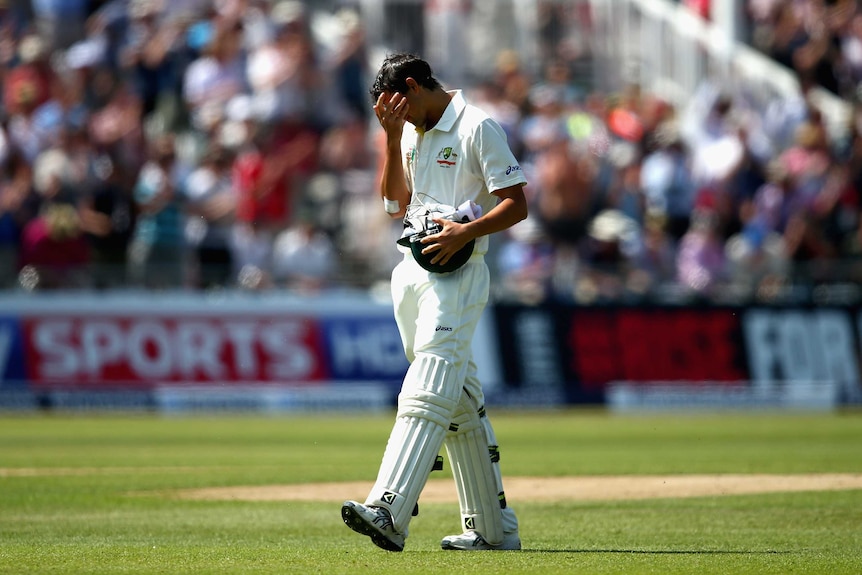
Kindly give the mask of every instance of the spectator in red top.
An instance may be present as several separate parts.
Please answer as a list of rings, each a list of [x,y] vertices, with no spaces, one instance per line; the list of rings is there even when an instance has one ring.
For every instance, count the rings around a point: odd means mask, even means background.
[[[18,65],[9,71],[4,80],[3,99],[7,114],[12,115],[31,111],[47,101],[49,97],[50,85],[53,76],[48,59],[48,52],[44,42],[36,35],[28,35],[21,39],[18,48]]]
[[[90,258],[89,244],[81,230],[80,223],[76,209],[70,204],[59,202],[46,204],[38,217],[30,221],[23,229],[19,264],[21,271],[21,280],[25,287],[45,289],[82,287],[86,284],[87,268]]]
[[[259,124],[251,124],[258,132],[250,135],[248,143],[239,153],[233,164],[233,186],[237,197],[236,216],[238,224],[236,239],[238,265],[242,268],[250,265],[268,273],[271,267],[272,247],[275,236],[289,226],[292,220],[292,208],[295,201],[294,195],[303,178],[316,169],[319,153],[319,134],[309,126],[293,120],[286,120],[273,128],[264,127]]]
[[[684,0],[684,5],[706,20],[709,20],[711,16],[711,0]]]

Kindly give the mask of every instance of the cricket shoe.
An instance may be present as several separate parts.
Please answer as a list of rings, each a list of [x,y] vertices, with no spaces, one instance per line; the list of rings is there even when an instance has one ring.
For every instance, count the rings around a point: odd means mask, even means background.
[[[364,505],[354,501],[345,501],[341,510],[342,517],[346,525],[357,533],[370,537],[373,543],[379,547],[388,551],[397,552],[402,552],[406,541],[403,535],[395,531],[392,517],[388,510],[380,507]]]
[[[499,545],[493,545],[489,543],[478,533],[474,531],[468,531],[461,534],[444,537],[440,544],[443,550],[476,551],[495,550],[499,551],[506,550],[521,550],[521,541],[517,531],[505,533],[503,540]]]

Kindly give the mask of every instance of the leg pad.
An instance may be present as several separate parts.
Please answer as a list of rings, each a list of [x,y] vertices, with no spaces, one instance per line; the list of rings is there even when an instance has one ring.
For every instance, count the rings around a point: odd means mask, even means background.
[[[465,531],[477,531],[491,545],[501,544],[504,535],[501,507],[494,471],[489,452],[489,444],[477,410],[469,396],[464,393],[451,429],[456,429],[447,434],[445,443],[458,493],[463,527]]]

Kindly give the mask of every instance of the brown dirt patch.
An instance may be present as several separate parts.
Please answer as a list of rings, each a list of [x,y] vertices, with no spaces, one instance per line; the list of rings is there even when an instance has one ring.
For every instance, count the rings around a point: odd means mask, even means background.
[[[714,475],[539,477],[510,477],[505,479],[506,494],[510,501],[609,500],[627,500],[789,492],[862,489],[862,474],[751,475],[733,474]],[[170,496],[184,499],[205,500],[281,501],[315,501],[340,502],[346,499],[364,499],[372,485],[366,482],[333,482],[329,483],[212,488],[171,491]],[[422,502],[458,502],[452,479],[430,479],[421,496]]]

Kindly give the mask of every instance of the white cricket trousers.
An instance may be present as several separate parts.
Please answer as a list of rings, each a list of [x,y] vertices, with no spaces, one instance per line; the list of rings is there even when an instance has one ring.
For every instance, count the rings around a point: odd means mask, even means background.
[[[451,273],[441,274],[429,272],[418,266],[409,251],[392,272],[391,286],[395,319],[399,329],[407,360],[412,363],[417,355],[424,354],[445,358],[451,363],[459,383],[479,405],[484,405],[484,395],[479,381],[476,375],[477,369],[472,357],[472,342],[477,325],[489,299],[490,274],[483,255],[473,255],[463,267]]]

